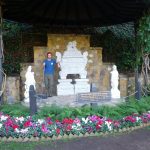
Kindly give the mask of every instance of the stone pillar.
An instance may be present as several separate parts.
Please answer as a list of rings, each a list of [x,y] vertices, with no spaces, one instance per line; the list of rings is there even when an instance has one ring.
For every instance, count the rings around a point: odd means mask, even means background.
[[[35,115],[37,112],[37,108],[36,97],[36,93],[34,87],[34,85],[30,85],[29,89],[29,93],[30,107],[30,115]]]
[[[120,87],[121,97],[126,97],[127,95],[128,79],[129,78],[125,75],[120,75]]]
[[[12,103],[20,101],[20,77],[18,76],[14,76],[16,77],[7,77],[5,90],[4,93],[4,101],[10,103]]]

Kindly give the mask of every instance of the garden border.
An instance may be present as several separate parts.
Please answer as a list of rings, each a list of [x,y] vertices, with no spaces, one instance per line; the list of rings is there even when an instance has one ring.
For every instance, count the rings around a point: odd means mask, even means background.
[[[70,134],[68,135],[66,134],[62,136],[61,135],[50,137],[47,136],[35,137],[32,136],[31,138],[26,138],[28,137],[23,138],[19,137],[20,138],[7,137],[9,138],[5,137],[0,137],[0,141],[3,142],[33,142],[44,141],[55,140],[70,139],[81,137],[84,137],[105,136],[109,134],[116,133],[122,133],[135,130],[150,126],[150,122],[146,123],[142,123],[141,125],[133,127],[129,127],[121,129],[115,129],[111,131],[102,132],[88,133],[77,135]]]

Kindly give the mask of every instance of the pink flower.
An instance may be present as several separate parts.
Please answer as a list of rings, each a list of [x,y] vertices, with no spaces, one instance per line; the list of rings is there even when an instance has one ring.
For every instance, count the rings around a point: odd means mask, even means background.
[[[45,124],[42,124],[42,130],[41,128],[42,132],[47,133],[49,132]]]
[[[115,120],[113,122],[114,127],[119,127],[120,125],[119,121]]]
[[[141,117],[143,123],[147,123],[148,121],[148,119],[144,117]]]
[[[80,124],[80,121],[77,117],[73,122],[73,123],[78,124]]]
[[[90,119],[93,123],[94,122],[101,120],[103,120],[98,116],[95,115],[87,117],[89,118],[89,121]]]
[[[148,119],[150,119],[150,114],[147,114]]]
[[[6,125],[8,127],[13,125],[14,124],[12,120],[10,119],[12,118],[8,118],[5,123],[5,127]]]

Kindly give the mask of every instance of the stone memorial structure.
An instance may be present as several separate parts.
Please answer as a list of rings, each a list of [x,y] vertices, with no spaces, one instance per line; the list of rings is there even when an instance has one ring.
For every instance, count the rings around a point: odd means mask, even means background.
[[[60,52],[56,52],[57,60],[60,64],[61,71],[59,73],[60,79],[58,80],[59,84],[57,86],[57,95],[72,95],[77,93],[90,92],[90,84],[88,83],[89,81],[87,78],[87,74],[86,67],[88,59],[87,60],[88,53],[87,51],[83,52],[83,55],[77,48],[77,43],[76,41],[72,41],[67,44],[67,47],[62,56]],[[77,74],[79,75],[79,79],[75,79],[75,83],[74,85],[70,82],[72,82],[72,79],[67,79],[67,75],[71,75],[70,74],[75,75],[73,74]]]
[[[120,92],[118,88],[119,74],[117,70],[117,66],[115,65],[113,65],[112,70],[110,73],[111,73],[111,97],[114,99],[120,98]]]
[[[57,51],[58,52],[60,53],[57,53],[57,60],[61,62],[62,60],[62,66],[61,70],[60,69],[56,67],[55,69],[54,86],[54,91],[55,95],[58,95],[57,91],[57,87],[58,85],[62,85],[64,86],[61,86],[66,88],[66,90],[63,90],[65,96],[66,95],[67,95],[69,90],[70,91],[70,95],[72,95],[81,91],[81,84],[83,88],[83,83],[87,84],[94,85],[95,89],[96,89],[95,92],[100,92],[111,91],[110,76],[110,71],[112,67],[113,63],[106,63],[102,62],[102,47],[91,47],[90,42],[90,35],[68,34],[47,34],[47,44],[42,46],[35,46],[33,47],[34,53],[34,61],[35,62],[31,63],[22,64],[22,70],[20,75],[21,77],[21,91],[23,91],[21,94],[21,98],[25,97],[24,96],[24,91],[25,89],[24,84],[26,80],[25,78],[25,74],[28,66],[31,65],[34,70],[35,74],[34,75],[36,82],[36,92],[39,94],[44,94],[45,92],[45,88],[43,74],[43,61],[46,57],[47,52],[52,52],[54,58]],[[80,72],[76,72],[76,73],[71,70],[72,66],[68,70],[71,72],[67,72],[67,75],[65,75],[63,70],[64,70],[63,64],[65,64],[67,60],[71,60],[70,66],[74,60],[72,57],[72,59],[68,59],[69,54],[68,53],[73,50],[72,46],[77,50],[75,50],[81,57],[78,57],[79,60],[82,57],[82,61],[85,62],[87,61],[85,72],[84,74]],[[120,94],[122,96],[127,96],[128,78],[121,75],[120,76],[119,80]],[[71,84],[73,78],[69,79],[70,75],[73,75],[74,81],[75,84]],[[134,82],[134,78],[130,77],[129,81],[130,80]],[[60,70],[62,74],[60,77]],[[68,51],[67,50],[68,47],[70,47]],[[89,53],[84,53],[87,51]],[[83,82],[81,83],[81,81],[85,81]],[[77,42],[72,42],[75,41]],[[134,93],[134,88],[133,91]]]

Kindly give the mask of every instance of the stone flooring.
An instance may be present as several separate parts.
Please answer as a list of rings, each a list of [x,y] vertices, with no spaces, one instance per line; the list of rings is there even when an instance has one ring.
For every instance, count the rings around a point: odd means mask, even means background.
[[[76,107],[80,107],[84,105],[94,105],[92,106],[97,105],[115,105],[121,102],[123,102],[123,100],[122,99],[110,100],[92,100],[86,101],[88,100],[84,101],[86,100],[78,100],[78,99],[77,95],[70,95],[66,96],[57,96],[49,97],[45,99],[39,98],[38,96],[37,101],[37,105],[40,107],[53,105],[54,104],[58,106],[65,107],[63,106]]]
[[[107,100],[96,100],[92,99],[88,100],[79,100],[77,95],[70,95],[66,96],[60,96],[46,97],[44,98],[37,96],[36,102],[37,100],[37,106],[40,107],[55,105],[59,106],[60,107],[66,107],[64,106],[73,107],[80,107],[86,105],[92,106],[101,105],[108,105],[115,106],[115,105],[124,101],[123,99],[119,99]],[[22,102],[22,104],[29,107],[29,103],[26,103]]]

